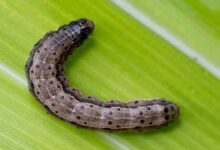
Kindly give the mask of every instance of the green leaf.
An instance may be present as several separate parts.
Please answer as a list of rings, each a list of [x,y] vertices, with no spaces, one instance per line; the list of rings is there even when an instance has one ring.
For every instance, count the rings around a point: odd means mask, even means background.
[[[89,149],[105,149],[114,150],[121,149],[125,150],[138,149],[218,149],[220,145],[220,119],[218,115],[220,108],[220,83],[219,79],[198,63],[184,54],[160,35],[145,26],[111,1],[90,0],[68,0],[64,1],[58,0],[12,0],[1,0],[0,5],[0,82],[0,149],[45,149],[74,149],[78,150]],[[81,17],[85,17],[94,20],[96,27],[93,35],[79,48],[70,56],[66,65],[66,73],[72,86],[76,87],[87,95],[94,95],[103,100],[118,99],[125,102],[135,98],[145,98],[164,97],[177,103],[182,110],[179,119],[169,125],[155,131],[139,133],[115,132],[104,132],[76,127],[47,113],[40,103],[29,93],[25,79],[24,66],[30,51],[35,43],[47,32],[51,30],[56,30],[59,26]],[[190,1],[164,1],[160,0],[150,1],[139,1],[129,0],[130,4],[150,18],[205,58],[209,62],[220,68],[219,35],[219,14],[220,6],[218,1],[210,0]]]

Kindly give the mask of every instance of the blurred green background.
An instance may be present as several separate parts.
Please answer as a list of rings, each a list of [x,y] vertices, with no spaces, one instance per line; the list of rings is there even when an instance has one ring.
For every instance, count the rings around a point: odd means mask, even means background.
[[[110,150],[167,149],[204,149],[217,150],[220,146],[220,119],[218,115],[220,111],[220,77],[219,73],[220,63],[220,0],[188,0],[184,1],[174,0],[154,0],[150,1],[140,0],[78,0],[0,0],[0,115],[0,150],[22,150],[26,149],[36,150],[40,149],[49,150],[69,149],[74,150],[101,150],[105,149]],[[78,128],[47,113],[40,103],[29,93],[24,72],[24,65],[33,46],[47,31],[56,30],[59,26],[82,17],[89,18],[95,22],[96,28],[93,35],[69,57],[66,67],[66,72],[71,84],[78,88],[86,95],[94,95],[103,100],[118,99],[125,102],[135,98],[145,98],[164,97],[173,101],[181,107],[181,115],[179,119],[168,126],[152,132],[132,133],[105,132]],[[159,31],[152,30],[152,26],[148,26],[142,22],[147,18],[175,39],[181,42],[200,57],[193,58],[184,54],[182,49],[177,46]],[[216,72],[212,72],[213,68],[205,66],[207,64],[214,66]],[[199,64],[202,58],[206,63]],[[134,16],[137,11],[138,15]]]

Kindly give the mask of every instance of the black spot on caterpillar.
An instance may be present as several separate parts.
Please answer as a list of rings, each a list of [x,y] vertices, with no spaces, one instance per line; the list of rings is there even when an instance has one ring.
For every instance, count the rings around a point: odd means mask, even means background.
[[[64,74],[64,64],[68,56],[73,50],[75,48],[79,47],[84,41],[94,30],[94,23],[86,19],[82,18],[71,22],[67,25],[61,26],[58,30],[47,33],[39,42],[37,42],[31,52],[25,67],[28,84],[30,92],[48,109],[56,116],[72,123],[92,128],[99,129],[122,130],[132,130],[149,129],[153,127],[158,127],[171,121],[177,118],[179,114],[179,109],[177,105],[164,99],[136,100],[125,103],[115,100],[107,102],[103,102],[92,96],[83,96],[77,89],[71,88]]]

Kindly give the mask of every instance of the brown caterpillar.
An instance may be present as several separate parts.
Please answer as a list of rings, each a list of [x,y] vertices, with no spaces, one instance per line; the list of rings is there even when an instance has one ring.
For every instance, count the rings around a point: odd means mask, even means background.
[[[62,26],[56,31],[47,33],[40,41],[36,43],[25,66],[26,74],[30,91],[42,104],[58,117],[70,122],[83,126],[100,129],[121,130],[131,130],[148,129],[154,127],[158,127],[171,121],[177,118],[179,114],[179,109],[177,105],[164,99],[140,100],[131,101],[127,103],[116,101],[103,102],[91,96],[84,96],[77,90],[70,87],[67,80],[64,75],[64,63],[68,56],[72,51],[75,48],[79,47],[83,42],[94,30],[94,23],[86,19],[82,18],[71,22],[67,25]]]

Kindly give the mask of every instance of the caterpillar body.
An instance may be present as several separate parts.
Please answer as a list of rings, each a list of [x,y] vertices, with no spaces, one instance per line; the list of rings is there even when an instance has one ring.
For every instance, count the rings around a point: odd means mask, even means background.
[[[164,99],[139,100],[135,100],[125,103],[115,100],[103,102],[92,96],[83,96],[78,89],[71,88],[64,74],[64,64],[68,56],[73,50],[81,45],[94,30],[94,23],[88,19],[82,18],[60,27],[57,31],[48,32],[39,42],[37,42],[32,50],[25,66],[26,75],[30,92],[49,110],[55,115],[65,120],[79,125],[97,129],[122,130],[132,130],[149,129],[154,127],[158,127],[171,121],[176,119],[179,115],[179,109],[176,104]]]

